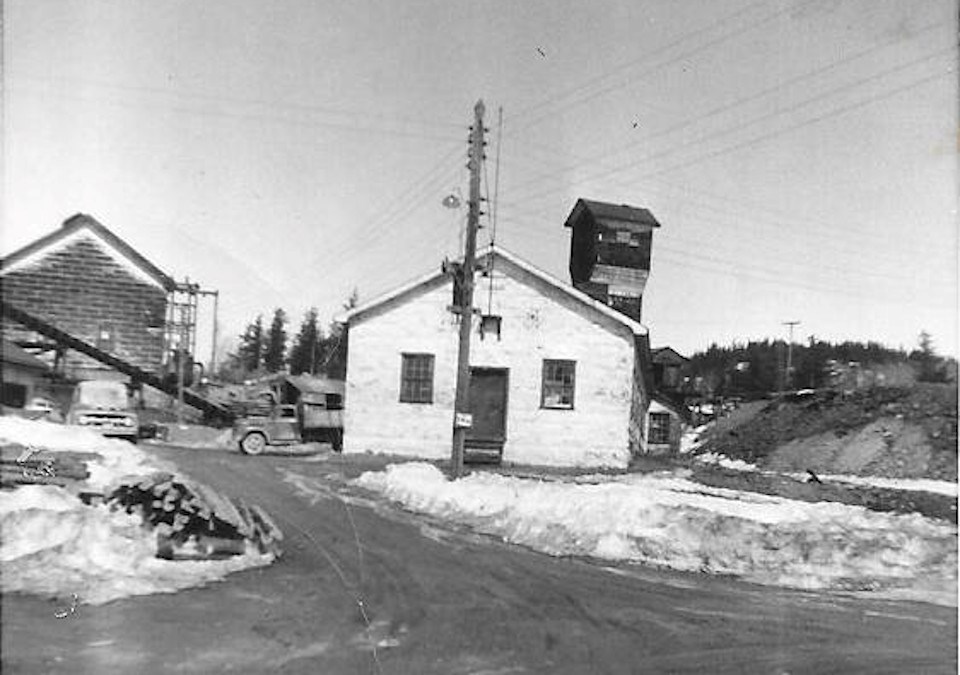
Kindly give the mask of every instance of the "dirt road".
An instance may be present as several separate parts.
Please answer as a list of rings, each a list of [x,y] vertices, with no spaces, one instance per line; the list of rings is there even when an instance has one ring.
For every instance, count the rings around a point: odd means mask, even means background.
[[[98,607],[82,606],[67,619],[54,618],[62,603],[15,595],[3,598],[3,673],[403,673],[408,674],[607,673],[948,673],[957,671],[957,611],[926,604],[885,602],[779,590],[699,575],[662,572],[633,567],[605,568],[583,561],[553,558],[426,522],[348,489],[346,503],[340,497],[344,473],[357,472],[356,465],[274,457],[249,458],[230,453],[167,448],[156,450],[195,478],[229,494],[258,503],[274,516],[287,535],[285,556],[271,567],[232,575],[223,583],[174,595],[133,598]]]

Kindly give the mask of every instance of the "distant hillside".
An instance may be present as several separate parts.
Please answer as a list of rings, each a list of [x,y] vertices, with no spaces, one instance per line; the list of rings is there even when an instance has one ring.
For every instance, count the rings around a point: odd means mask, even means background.
[[[895,478],[932,478],[957,481],[957,387],[953,384],[920,383],[906,387],[869,387],[847,394],[832,390],[789,396],[768,402],[750,404],[752,411],[738,419],[735,413],[712,431],[697,452],[714,452],[753,463],[767,469],[782,472],[811,470],[818,473],[873,475]]]
[[[788,348],[785,341],[767,339],[722,347],[715,344],[705,351],[692,354],[689,365],[690,392],[710,396],[740,396],[751,398],[764,396],[772,392],[831,386],[853,389],[863,386],[865,379],[869,384],[908,385],[914,382],[956,382],[957,365],[955,360],[942,358],[935,353],[930,335],[921,334],[919,348],[911,352],[890,348],[875,342],[851,342],[833,343],[811,339],[805,344],[794,344],[790,352],[791,369],[787,377]]]

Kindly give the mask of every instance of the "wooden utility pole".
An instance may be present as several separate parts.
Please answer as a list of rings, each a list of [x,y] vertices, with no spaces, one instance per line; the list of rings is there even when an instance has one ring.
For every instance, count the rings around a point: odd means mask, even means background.
[[[469,394],[470,376],[469,357],[473,310],[474,272],[477,233],[480,213],[480,185],[481,169],[484,156],[484,129],[483,124],[484,104],[480,99],[474,107],[475,118],[471,131],[468,169],[470,169],[468,220],[462,274],[458,359],[451,462],[451,474],[454,479],[462,476],[464,465],[464,446],[467,429],[471,426]]]
[[[210,369],[209,377],[216,377],[216,358],[217,350],[218,328],[218,303],[219,293],[218,291],[206,292],[201,291],[201,293],[212,293],[214,300],[213,310],[212,343],[210,365]]]
[[[794,329],[795,326],[800,324],[800,321],[795,320],[783,322],[783,325],[789,326],[789,336],[787,348],[787,354],[786,369],[784,381],[786,390],[790,390],[792,382],[792,348]]]

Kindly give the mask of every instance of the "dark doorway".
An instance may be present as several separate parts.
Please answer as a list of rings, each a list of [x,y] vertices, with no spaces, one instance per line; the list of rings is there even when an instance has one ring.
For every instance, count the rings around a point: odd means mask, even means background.
[[[505,441],[508,382],[508,370],[500,368],[471,368],[470,390],[469,397],[472,416],[472,426],[467,432],[465,440],[466,455],[465,459],[470,462],[500,462]]]

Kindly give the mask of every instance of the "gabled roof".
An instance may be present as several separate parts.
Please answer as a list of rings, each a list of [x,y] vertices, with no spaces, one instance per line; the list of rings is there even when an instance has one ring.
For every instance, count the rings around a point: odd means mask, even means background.
[[[317,377],[304,374],[300,375],[287,375],[283,380],[303,393],[318,394],[337,393],[342,395],[345,391],[345,385],[344,381]]]
[[[37,261],[44,256],[86,234],[98,239],[104,247],[118,262],[126,267],[134,274],[170,292],[175,288],[175,281],[163,272],[115,234],[89,215],[78,213],[64,221],[62,227],[44,236],[8,255],[0,261],[0,275],[8,273]]]
[[[615,204],[579,198],[565,222],[565,227],[572,227],[581,218],[584,211],[588,212],[597,222],[610,221],[616,221],[620,223],[640,225],[650,227],[660,227],[660,224],[649,210],[624,204]]]
[[[41,371],[46,371],[50,369],[47,364],[15,343],[5,339],[2,342],[2,363],[18,365]]]
[[[691,414],[689,409],[679,401],[673,398],[665,392],[658,391],[654,391],[650,398],[663,406],[671,410],[682,419],[688,423],[691,419]]]
[[[493,255],[495,267],[502,261],[530,275],[540,282],[566,295],[586,310],[596,312],[628,329],[633,335],[646,336],[648,332],[645,326],[554,277],[498,246],[493,246],[477,257],[477,270]],[[341,323],[356,323],[371,315],[378,309],[390,303],[402,302],[442,283],[449,282],[449,277],[437,267],[437,270],[416,279],[407,284],[356,307],[338,316],[336,320]]]
[[[682,363],[689,362],[689,358],[685,357],[671,347],[668,346],[651,349],[651,353],[653,362],[658,363]]]

